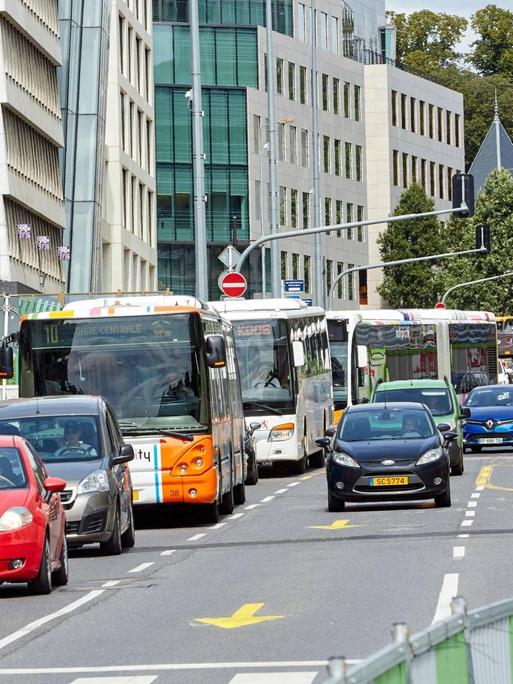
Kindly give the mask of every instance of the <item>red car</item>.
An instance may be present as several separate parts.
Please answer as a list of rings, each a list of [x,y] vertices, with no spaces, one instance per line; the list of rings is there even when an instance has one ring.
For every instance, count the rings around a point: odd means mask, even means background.
[[[18,435],[0,436],[0,582],[28,582],[30,592],[34,594],[46,594],[51,592],[53,586],[68,584],[68,562],[65,532],[65,514],[61,502],[59,492],[65,488],[66,482],[61,479],[48,477],[45,467],[29,443]]]

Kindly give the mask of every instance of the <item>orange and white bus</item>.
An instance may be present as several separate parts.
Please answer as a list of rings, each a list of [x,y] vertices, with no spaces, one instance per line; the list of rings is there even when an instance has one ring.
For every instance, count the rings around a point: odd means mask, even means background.
[[[144,297],[113,297],[74,302],[61,311],[27,315],[21,323],[19,365],[20,397],[28,397],[71,393],[103,395],[117,413],[123,437],[134,446],[135,460],[130,463],[134,504],[189,504],[202,505],[209,520],[217,521],[219,512],[228,513],[245,501],[244,474],[244,424],[239,373],[231,324],[216,311],[192,297],[161,295]]]

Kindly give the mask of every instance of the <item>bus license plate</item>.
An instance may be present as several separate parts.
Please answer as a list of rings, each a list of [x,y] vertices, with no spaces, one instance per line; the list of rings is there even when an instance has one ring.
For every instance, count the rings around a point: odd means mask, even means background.
[[[386,486],[390,486],[405,485],[409,484],[409,476],[389,476],[387,477],[373,477],[369,478],[369,486],[373,487]]]
[[[481,438],[477,440],[479,444],[500,444],[504,441],[503,440],[502,438]]]

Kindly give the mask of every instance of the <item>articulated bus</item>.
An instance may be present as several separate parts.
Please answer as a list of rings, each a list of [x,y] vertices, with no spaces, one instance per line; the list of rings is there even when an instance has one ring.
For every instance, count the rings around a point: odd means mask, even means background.
[[[322,308],[309,307],[302,301],[294,299],[233,300],[210,303],[232,322],[240,369],[244,412],[247,424],[258,422],[261,427],[254,432],[256,443],[256,459],[258,463],[287,464],[294,473],[304,473],[307,460],[314,467],[324,466],[324,454],[315,443],[333,423],[333,407],[330,359],[325,312]]]
[[[335,418],[339,419],[345,407],[369,398],[373,386],[378,379],[399,380],[426,378],[450,379],[459,394],[464,395],[477,385],[497,382],[497,335],[495,318],[492,313],[436,309],[416,310],[389,310],[329,311],[327,315],[330,342],[335,410]]]
[[[497,316],[498,353],[500,358],[513,360],[513,316]]]
[[[22,322],[20,332],[19,377],[21,397],[63,394],[101,394],[110,402],[118,417],[123,435],[134,448],[135,460],[130,463],[134,504],[202,504],[207,519],[217,521],[219,510],[228,513],[245,500],[244,477],[244,423],[238,367],[231,324],[213,309],[190,297],[161,295],[148,297],[113,297],[70,303],[61,311],[28,315]]]

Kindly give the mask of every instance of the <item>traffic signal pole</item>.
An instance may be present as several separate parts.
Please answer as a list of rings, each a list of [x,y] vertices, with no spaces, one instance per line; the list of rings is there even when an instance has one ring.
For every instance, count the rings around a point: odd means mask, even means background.
[[[477,284],[490,281],[513,276],[513,271],[508,272],[494,276],[478,279],[457,284],[449,288],[444,294],[441,300],[441,302],[445,304],[445,301],[449,294],[455,290],[467,286]]]

